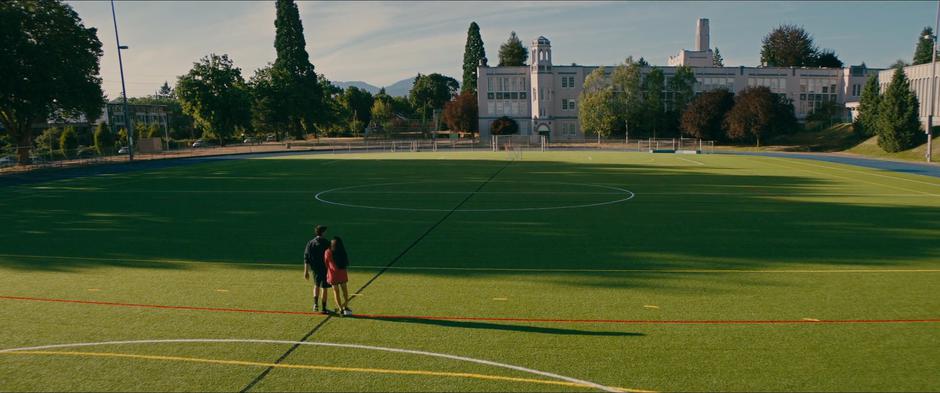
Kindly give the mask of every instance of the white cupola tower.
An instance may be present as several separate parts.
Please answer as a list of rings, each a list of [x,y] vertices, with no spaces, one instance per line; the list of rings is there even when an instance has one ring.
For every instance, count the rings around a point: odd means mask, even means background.
[[[533,71],[551,71],[552,59],[551,45],[549,40],[543,36],[540,36],[532,42],[531,55],[531,62]]]
[[[551,128],[552,101],[554,100],[554,78],[552,68],[552,54],[550,41],[542,35],[532,42],[530,51],[531,67],[530,66],[532,92],[531,96],[532,120],[532,131],[537,133],[539,129],[543,130]]]

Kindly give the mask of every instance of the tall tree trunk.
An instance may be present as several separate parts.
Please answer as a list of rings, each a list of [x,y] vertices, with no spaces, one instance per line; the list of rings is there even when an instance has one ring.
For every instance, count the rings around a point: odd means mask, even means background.
[[[16,152],[18,165],[27,165],[31,163],[30,154],[30,150],[32,142],[30,126],[31,122],[27,121],[24,126],[20,125],[18,132],[14,133],[18,136],[16,139],[17,143]]]

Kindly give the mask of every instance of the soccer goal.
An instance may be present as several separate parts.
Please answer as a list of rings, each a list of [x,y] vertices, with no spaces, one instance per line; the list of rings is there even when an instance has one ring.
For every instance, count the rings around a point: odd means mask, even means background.
[[[545,151],[546,140],[545,136],[539,135],[493,135],[491,143],[493,152],[502,151]]]

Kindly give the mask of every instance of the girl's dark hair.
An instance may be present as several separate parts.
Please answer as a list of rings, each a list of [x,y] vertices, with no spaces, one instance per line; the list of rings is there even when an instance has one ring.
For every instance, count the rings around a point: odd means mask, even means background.
[[[344,246],[342,239],[337,235],[334,239],[335,244],[331,245],[331,248],[333,255],[334,260],[338,268],[344,269],[347,268],[349,264],[349,260],[348,255]]]

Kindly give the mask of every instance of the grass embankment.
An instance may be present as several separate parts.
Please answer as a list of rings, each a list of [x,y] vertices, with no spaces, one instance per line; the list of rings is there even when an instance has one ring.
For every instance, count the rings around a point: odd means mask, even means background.
[[[810,152],[833,153],[843,153],[881,159],[919,162],[924,161],[926,150],[926,143],[904,151],[893,153],[886,152],[877,145],[877,137],[864,138],[855,135],[852,123],[841,123],[825,129],[816,131],[802,131],[791,134],[778,136],[769,140],[767,145],[758,148],[754,146],[722,146],[720,150],[741,151]],[[940,138],[934,137],[934,144],[940,143]]]

